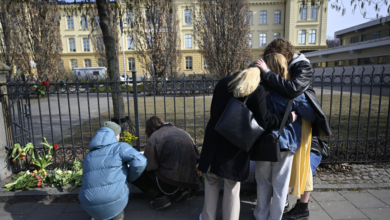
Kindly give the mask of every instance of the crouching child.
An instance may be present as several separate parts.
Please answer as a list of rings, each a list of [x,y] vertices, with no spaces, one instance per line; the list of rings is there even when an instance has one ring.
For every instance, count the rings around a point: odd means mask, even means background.
[[[103,126],[98,130],[96,134],[92,139],[89,145],[89,151],[84,158],[83,167],[83,183],[78,197],[83,208],[93,219],[100,220],[124,220],[124,209],[127,205],[130,192],[130,183],[137,179],[141,175],[145,168],[148,160],[142,154],[126,143],[118,142],[121,129],[119,125],[113,122],[104,122]]]

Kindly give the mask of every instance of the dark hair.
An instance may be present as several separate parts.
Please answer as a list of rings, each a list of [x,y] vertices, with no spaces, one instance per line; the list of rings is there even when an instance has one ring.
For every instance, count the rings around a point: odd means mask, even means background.
[[[266,57],[268,54],[275,53],[279,53],[285,56],[286,59],[289,64],[292,60],[295,52],[295,49],[293,45],[287,40],[283,38],[278,38],[274,40],[269,44],[268,44],[264,51],[263,55],[263,59],[266,59]]]
[[[145,135],[146,133],[147,138],[149,138],[152,134],[155,131],[165,123],[165,121],[159,117],[157,116],[151,116],[146,122]]]

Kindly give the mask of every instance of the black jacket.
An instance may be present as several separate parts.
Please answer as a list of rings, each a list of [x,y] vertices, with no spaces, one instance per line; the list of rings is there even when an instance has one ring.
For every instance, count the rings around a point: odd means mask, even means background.
[[[303,54],[296,55],[295,53],[293,61],[289,64],[289,71],[291,75],[291,80],[284,79],[283,77],[271,71],[265,72],[262,73],[262,81],[266,83],[271,87],[282,95],[291,98],[291,99],[296,97],[305,92],[306,97],[310,100],[314,107],[316,111],[317,116],[315,121],[313,125],[313,136],[329,136],[331,133],[327,118],[325,114],[322,109],[318,99],[312,86],[312,82],[314,71],[310,65],[309,59],[308,61]]]
[[[210,166],[210,172],[219,176],[225,178],[235,181],[245,181],[248,179],[249,171],[249,161],[250,153],[244,151],[235,146],[214,130],[215,127],[220,117],[233,94],[228,89],[228,83],[234,79],[238,73],[221,79],[216,86],[214,91],[211,105],[210,118],[206,128],[203,146],[200,158],[198,169],[206,174]],[[250,95],[247,102],[247,106],[252,112],[257,122],[265,129],[272,129],[279,128],[283,118],[283,116],[270,114],[266,102],[266,98],[263,86],[259,85],[257,89]],[[290,114],[286,124],[292,123],[292,116]],[[240,101],[244,100],[242,97]]]

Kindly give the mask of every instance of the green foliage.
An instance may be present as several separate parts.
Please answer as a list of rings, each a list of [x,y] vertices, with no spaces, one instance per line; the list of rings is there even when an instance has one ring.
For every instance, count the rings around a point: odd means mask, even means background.
[[[40,187],[44,187],[44,184],[43,184],[40,176],[38,175],[34,175],[34,174],[27,171],[28,172],[23,172],[19,173],[16,177],[12,178],[12,182],[13,180],[14,182],[5,185],[6,189],[7,188],[4,192],[13,191],[20,189],[24,190],[28,190],[31,188]]]
[[[53,187],[60,186],[64,191],[64,186],[66,186],[70,181],[73,173],[69,170],[63,170],[60,168],[56,168],[55,170],[54,168],[54,173],[48,175],[48,178],[50,182],[50,186]]]

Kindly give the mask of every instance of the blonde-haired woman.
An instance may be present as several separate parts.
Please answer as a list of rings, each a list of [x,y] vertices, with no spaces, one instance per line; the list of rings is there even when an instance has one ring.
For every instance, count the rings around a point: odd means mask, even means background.
[[[257,220],[280,220],[282,217],[286,199],[288,186],[290,181],[291,169],[294,155],[301,143],[301,131],[303,119],[307,121],[314,121],[316,117],[315,111],[311,104],[303,93],[294,99],[291,110],[297,112],[300,117],[294,122],[284,127],[283,133],[279,138],[281,154],[281,161],[277,162],[272,162],[256,161],[255,177],[257,182],[257,204],[253,214]],[[287,59],[282,54],[272,53],[265,57],[266,63],[262,59],[260,62],[260,68],[265,71],[272,71],[286,79],[289,79]],[[279,94],[269,86],[264,85],[265,90],[270,94],[267,97],[267,104],[272,114],[281,114],[285,112],[289,99]],[[277,135],[279,129],[275,129],[271,131]]]
[[[267,107],[264,89],[260,84],[260,71],[258,67],[247,69],[224,78],[219,81],[214,90],[210,114],[210,119],[206,128],[204,141],[198,169],[205,174],[205,200],[203,210],[199,219],[206,220],[216,220],[217,208],[220,186],[222,179],[224,179],[224,191],[222,213],[223,220],[239,220],[240,202],[239,196],[240,188],[240,182],[248,179],[249,170],[250,154],[235,146],[219,134],[214,129],[219,119],[231,97],[234,97],[241,101],[244,101],[244,97],[249,96],[246,105],[252,111],[257,122],[265,129],[274,129],[279,128],[282,121],[282,114],[270,114]],[[289,124],[294,121],[296,117],[295,113],[291,113],[286,123]]]

